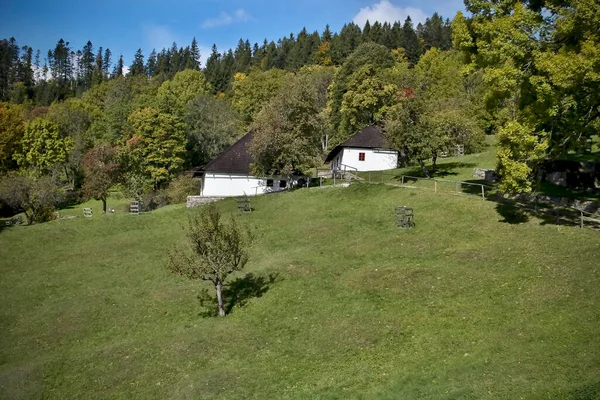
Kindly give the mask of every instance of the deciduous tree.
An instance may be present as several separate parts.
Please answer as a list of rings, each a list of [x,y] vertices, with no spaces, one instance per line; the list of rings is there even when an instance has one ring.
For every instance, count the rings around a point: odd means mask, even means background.
[[[188,248],[177,248],[170,252],[168,270],[191,279],[209,281],[214,285],[216,293],[218,313],[221,318],[225,316],[224,302],[222,290],[225,282],[229,275],[244,268],[249,259],[248,248],[253,240],[253,236],[250,232],[239,225],[232,215],[229,222],[223,222],[219,211],[214,204],[207,205],[198,216],[189,216],[187,233],[188,241]]]
[[[109,190],[118,180],[118,165],[116,162],[116,151],[110,144],[103,144],[89,150],[82,159],[82,163],[84,176],[84,183],[82,189],[83,197],[87,199],[92,198],[102,201],[103,207],[103,213],[106,213],[107,207],[107,199]]]
[[[63,198],[55,183],[50,176],[43,176],[36,178],[26,173],[21,173],[11,172],[0,180],[0,197],[4,203],[15,210],[21,210],[25,213],[28,225],[37,222],[41,222],[50,218],[55,207]]]

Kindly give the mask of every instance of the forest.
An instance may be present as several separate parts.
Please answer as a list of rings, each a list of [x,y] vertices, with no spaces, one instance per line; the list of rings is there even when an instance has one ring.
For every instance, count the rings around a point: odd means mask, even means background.
[[[536,168],[545,160],[594,152],[593,140],[598,135],[600,110],[600,5],[590,0],[574,0],[566,2],[466,0],[466,14],[459,12],[451,22],[436,13],[415,28],[409,16],[404,22],[347,24],[337,33],[326,26],[321,33],[304,30],[272,42],[254,43],[241,39],[236,48],[221,52],[214,45],[210,55],[201,55],[195,37],[189,46],[136,52],[133,63],[125,69],[122,55],[114,56],[108,47],[95,47],[90,41],[81,49],[74,49],[63,38],[44,55],[28,46],[19,47],[16,38],[0,39],[0,213],[26,212],[28,223],[47,220],[61,202],[94,198],[105,202],[111,188],[118,187],[125,196],[144,200],[146,204],[176,202],[196,185],[185,172],[203,165],[249,130],[256,132],[251,151],[255,159],[254,173],[264,175],[293,171],[305,172],[322,165],[325,153],[368,124],[376,124],[384,130],[391,144],[402,151],[404,162],[422,166],[425,175],[435,173],[424,166],[455,145],[462,144],[469,153],[482,148],[484,135],[497,135],[498,151],[497,172],[501,178],[500,188],[507,193],[529,192],[536,185]]]

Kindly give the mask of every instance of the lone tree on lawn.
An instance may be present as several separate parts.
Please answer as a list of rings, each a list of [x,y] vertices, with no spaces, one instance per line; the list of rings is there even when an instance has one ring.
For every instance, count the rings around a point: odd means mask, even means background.
[[[82,193],[86,199],[93,198],[102,201],[104,214],[107,210],[107,200],[109,189],[117,182],[118,169],[118,165],[115,161],[116,152],[109,144],[104,144],[93,148],[86,153],[82,160],[84,176],[84,184],[82,188]]]
[[[250,232],[241,228],[232,215],[229,223],[222,223],[220,213],[214,204],[210,204],[197,216],[190,216],[188,222],[188,230],[187,234],[189,249],[177,249],[169,254],[169,270],[173,272],[184,276],[190,279],[198,279],[211,281],[215,285],[219,316],[225,316],[222,288],[225,280],[232,272],[242,270],[248,260],[247,250],[254,238]]]

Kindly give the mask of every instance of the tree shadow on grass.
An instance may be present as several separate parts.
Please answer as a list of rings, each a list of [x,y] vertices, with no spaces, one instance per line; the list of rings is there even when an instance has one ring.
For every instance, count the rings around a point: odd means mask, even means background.
[[[242,277],[240,277],[232,281],[225,284],[223,289],[224,307],[227,315],[236,307],[240,308],[245,306],[249,300],[263,296],[269,289],[272,284],[278,281],[279,274],[275,273],[267,276],[260,276],[249,273]],[[213,288],[204,288],[198,296],[201,305],[204,309],[199,315],[203,317],[214,317],[218,315],[216,303],[216,294]]]
[[[460,168],[471,168],[476,167],[476,163],[452,162],[449,163],[444,163],[438,164],[434,170],[430,164],[426,166],[430,172],[431,178],[443,178],[449,176],[455,176],[459,173],[453,170]],[[403,174],[399,174],[394,178],[401,179],[401,175],[406,175],[418,177],[426,177],[423,172],[422,168],[419,166],[414,166],[407,170]]]
[[[529,221],[529,216],[526,211],[515,206],[510,204],[502,203],[498,203],[496,206],[496,210],[501,217],[504,219],[499,222],[502,222],[512,224],[516,224],[525,223]]]
[[[596,400],[600,398],[600,383],[596,383],[594,384],[586,385],[579,388],[569,393],[570,396],[565,398],[576,400]]]

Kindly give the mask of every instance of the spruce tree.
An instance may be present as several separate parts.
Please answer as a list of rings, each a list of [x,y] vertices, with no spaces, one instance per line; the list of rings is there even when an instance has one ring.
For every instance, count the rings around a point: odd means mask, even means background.
[[[111,58],[112,54],[109,48],[107,48],[104,53],[102,68],[104,76],[108,78],[109,74],[111,63]]]
[[[94,61],[93,46],[91,42],[92,41],[88,41],[82,50],[80,64],[82,76],[82,81],[85,89],[89,89],[91,87],[94,69]]]
[[[201,57],[200,50],[197,43],[195,36],[192,41],[191,47],[190,50],[190,63],[189,68],[196,69],[200,69],[200,61]]]
[[[410,16],[405,20],[402,31],[402,46],[405,50],[406,56],[408,60],[411,65],[415,65],[418,61],[422,53],[422,47],[418,37],[415,31],[414,31],[412,22]]]
[[[148,76],[152,78],[153,77],[157,75],[157,57],[155,49],[154,48],[148,57],[146,67],[146,72]]]
[[[132,75],[138,75],[145,74],[144,58],[141,47],[136,52],[133,63],[130,67],[129,73]]]
[[[121,54],[117,63],[116,63],[114,68],[113,71],[113,78],[115,78],[119,77],[123,75],[123,70],[124,66],[123,57]]]
[[[332,38],[332,35],[329,24],[327,24],[321,36],[321,41],[324,42],[331,42]]]

